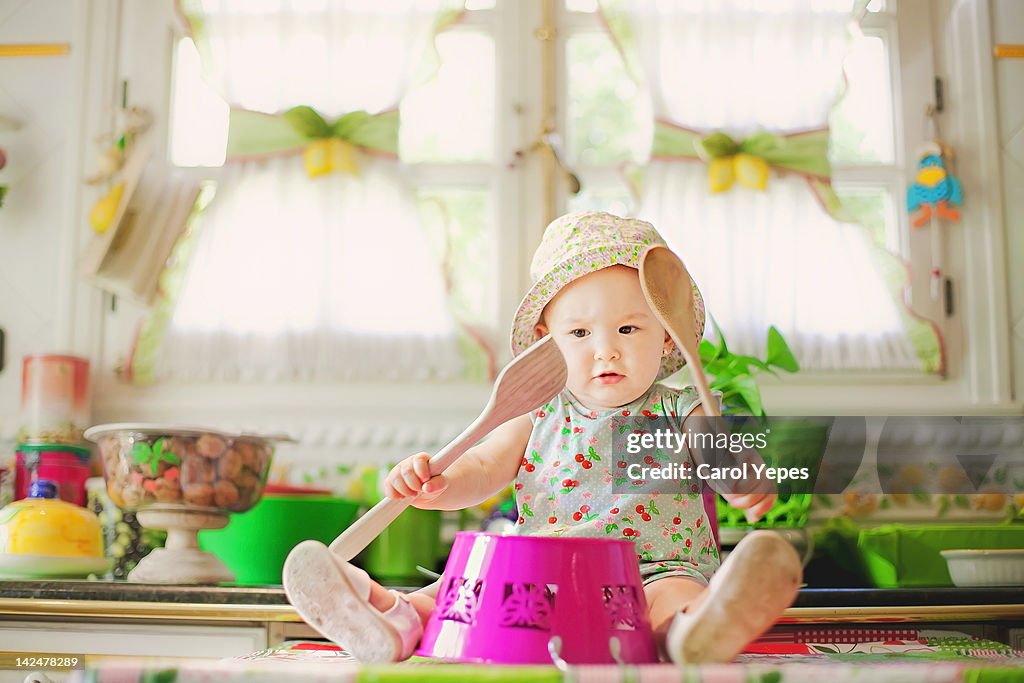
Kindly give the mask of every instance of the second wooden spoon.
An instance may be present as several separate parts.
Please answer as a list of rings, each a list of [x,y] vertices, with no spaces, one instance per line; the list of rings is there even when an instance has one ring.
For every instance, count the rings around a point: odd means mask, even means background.
[[[640,263],[640,279],[643,292],[655,315],[679,347],[689,365],[700,396],[705,414],[712,416],[720,416],[718,401],[714,399],[700,361],[697,344],[694,318],[693,283],[682,261],[667,247],[657,245],[648,248]]]

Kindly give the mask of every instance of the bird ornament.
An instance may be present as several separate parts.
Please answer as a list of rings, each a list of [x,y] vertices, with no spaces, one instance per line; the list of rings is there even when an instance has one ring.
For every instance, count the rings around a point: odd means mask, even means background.
[[[962,192],[959,180],[946,170],[941,148],[936,144],[926,146],[921,154],[917,166],[917,171],[914,181],[909,187],[907,193],[908,210],[912,215],[912,226],[919,228],[930,222],[933,217],[946,219],[952,221],[959,221],[961,215],[955,207],[962,205]]]
[[[914,229],[929,225],[931,249],[930,293],[933,301],[941,298],[942,280],[942,245],[938,227],[940,219],[956,222],[960,220],[960,212],[956,207],[962,205],[962,191],[960,181],[947,170],[945,165],[946,151],[940,143],[933,142],[925,145],[920,153],[915,177],[907,191],[907,206]]]

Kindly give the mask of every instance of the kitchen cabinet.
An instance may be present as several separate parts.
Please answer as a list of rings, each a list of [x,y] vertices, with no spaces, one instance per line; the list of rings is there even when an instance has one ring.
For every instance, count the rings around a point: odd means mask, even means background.
[[[214,659],[235,657],[271,647],[291,638],[314,638],[318,635],[302,623],[279,588],[159,586],[114,582],[62,581],[0,581],[0,652],[31,653],[42,655],[115,655],[133,657],[160,657]],[[0,670],[0,683],[25,680],[26,671]],[[65,680],[67,673],[46,671],[52,681]]]
[[[213,623],[186,621],[180,624],[162,620],[106,619],[87,617],[74,620],[34,616],[18,620],[0,620],[0,651],[40,655],[114,655],[122,657],[162,657],[215,660],[248,654],[282,643],[285,639],[317,637],[317,633],[300,623],[289,624],[270,622],[233,622]],[[23,682],[29,670],[16,671],[0,667],[0,683]],[[46,676],[56,683],[66,679],[67,672],[46,671]]]
[[[0,621],[0,642],[5,650],[17,652],[49,654],[91,654],[217,658],[237,656],[267,648],[268,643],[268,629],[263,625],[211,625],[117,622],[98,620],[70,621],[66,620],[14,621]]]

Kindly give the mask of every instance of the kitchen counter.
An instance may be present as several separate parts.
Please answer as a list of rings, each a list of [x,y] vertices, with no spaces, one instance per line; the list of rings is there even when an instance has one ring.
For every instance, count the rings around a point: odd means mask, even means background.
[[[185,657],[191,660],[241,657],[320,636],[300,620],[280,586],[181,586],[75,580],[29,581],[0,580],[0,640],[10,652],[148,657]],[[877,638],[883,630],[907,638],[922,629],[943,629],[1024,649],[1024,587],[961,589],[802,589],[795,603],[774,628],[775,637],[786,640],[824,637],[834,630]]]
[[[103,600],[176,603],[204,603],[228,605],[278,605],[287,604],[283,589],[278,586],[237,586],[228,584],[209,586],[164,585],[136,583],[123,581],[55,580],[0,580],[0,597],[66,600]]]
[[[184,586],[76,580],[0,580],[0,649],[23,653],[109,655],[136,657],[179,657],[216,659],[241,656],[275,646],[292,639],[315,638],[318,634],[302,622],[280,587]]]
[[[299,616],[289,604],[281,586],[183,586],[76,580],[0,580],[0,615],[92,616],[97,617],[131,616],[135,618],[192,619],[300,622]],[[1024,621],[1024,587],[877,589],[802,589],[793,607],[786,611],[783,622],[788,623],[847,621],[984,621],[1003,620]]]
[[[144,584],[119,581],[53,580],[0,580],[0,615],[22,615],[26,616],[152,619],[163,620],[192,620],[222,622],[301,622],[300,618],[288,602],[282,588],[278,586],[257,587],[251,586],[189,586]]]

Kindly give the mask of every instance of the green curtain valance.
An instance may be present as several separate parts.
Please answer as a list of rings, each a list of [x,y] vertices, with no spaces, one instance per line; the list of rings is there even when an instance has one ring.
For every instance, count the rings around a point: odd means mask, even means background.
[[[312,176],[338,171],[358,173],[358,166],[355,160],[355,150],[397,157],[398,149],[399,111],[393,110],[372,115],[364,111],[350,112],[330,122],[310,107],[302,105],[278,114],[271,114],[235,108],[230,111],[227,156],[228,160],[247,160],[300,152],[304,153],[307,173]]]
[[[685,128],[663,120],[655,121],[652,159],[667,159],[701,160],[708,163],[709,184],[713,192],[720,192],[730,189],[735,181],[756,189],[764,189],[770,167],[782,172],[791,172],[804,176],[829,213],[838,216],[840,202],[830,187],[831,169],[828,157],[829,132],[827,128],[784,134],[760,131],[737,141],[721,130],[707,134]]]

